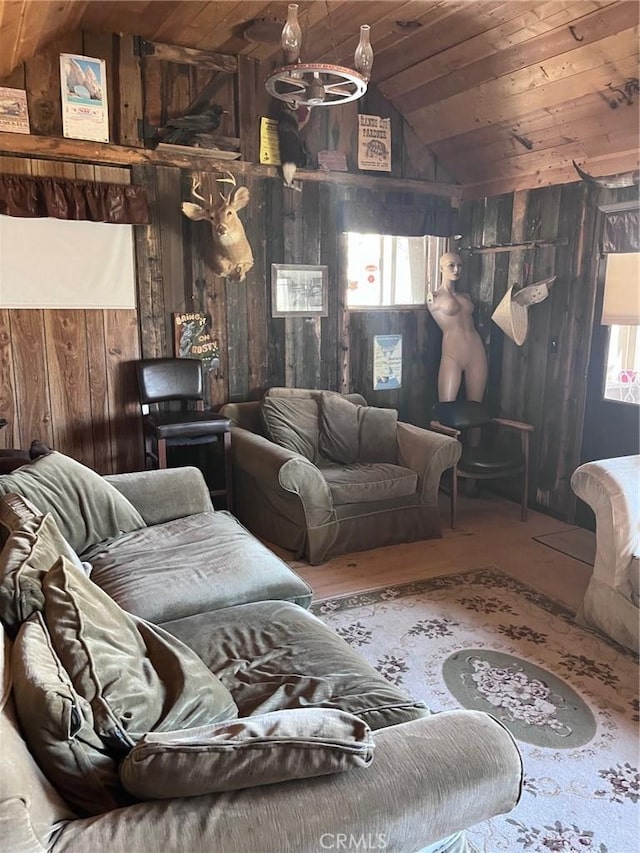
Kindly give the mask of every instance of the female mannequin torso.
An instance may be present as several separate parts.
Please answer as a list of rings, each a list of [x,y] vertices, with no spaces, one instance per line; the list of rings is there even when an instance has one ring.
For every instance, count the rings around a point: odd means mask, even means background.
[[[458,394],[464,373],[466,399],[482,402],[486,384],[488,369],[486,354],[482,341],[473,323],[473,303],[467,294],[455,293],[455,282],[459,279],[462,264],[459,255],[447,252],[440,260],[442,280],[438,290],[427,298],[428,309],[443,332],[441,361],[438,378],[438,397],[440,402],[454,401]]]

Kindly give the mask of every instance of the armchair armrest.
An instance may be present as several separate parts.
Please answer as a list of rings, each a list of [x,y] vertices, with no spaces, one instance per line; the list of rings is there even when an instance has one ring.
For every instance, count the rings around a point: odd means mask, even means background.
[[[398,455],[399,463],[416,472],[419,477],[419,486],[422,503],[436,505],[440,480],[444,470],[454,466],[460,457],[462,449],[460,443],[454,438],[421,428],[411,424],[399,422],[397,428]]]
[[[245,471],[265,489],[273,494],[280,493],[280,497],[286,500],[300,499],[308,527],[317,527],[325,524],[333,518],[333,501],[328,485],[318,468],[311,462],[299,454],[278,445],[266,438],[241,428],[232,428],[233,464]],[[284,508],[279,501],[280,510]]]
[[[514,429],[523,432],[533,432],[534,428],[533,425],[526,423],[504,418],[495,417],[491,419],[491,421],[508,429]]]
[[[447,426],[436,420],[432,420],[430,423],[430,429],[434,431],[457,439],[461,435],[461,431],[452,427]]]
[[[148,525],[153,525],[198,513],[213,511],[210,495],[204,478],[200,470],[194,467],[186,467],[145,471],[104,476],[106,480],[125,496],[138,510]]]
[[[520,798],[522,766],[518,750],[509,732],[490,715],[465,710],[440,713],[374,732],[375,756],[369,767],[293,783],[277,784],[220,794],[142,803],[102,815],[69,822],[57,836],[50,853],[84,853],[88,850],[146,853],[160,848],[166,853],[208,853],[215,849],[227,853],[279,853],[283,850],[311,853],[336,847],[340,837],[379,839],[378,848],[391,853],[415,852],[492,816],[510,811]]]

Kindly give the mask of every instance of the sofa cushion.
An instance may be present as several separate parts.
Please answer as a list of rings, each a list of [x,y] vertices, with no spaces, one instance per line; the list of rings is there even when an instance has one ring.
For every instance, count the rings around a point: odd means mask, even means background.
[[[266,396],[262,402],[262,415],[265,428],[265,435],[273,442],[292,451],[304,456],[312,462],[316,460],[318,453],[318,407],[315,399],[303,397],[290,397]]]
[[[320,392],[319,397],[319,436],[318,445],[320,454],[327,459],[343,464],[352,464],[356,462],[382,462],[395,463],[397,459],[397,442],[396,437],[398,414],[396,410],[357,405],[336,392]]]
[[[0,476],[0,494],[15,492],[27,498],[43,513],[50,512],[64,537],[78,554],[82,555],[95,545],[118,536],[122,533],[144,527],[145,523],[140,514],[126,498],[94,471],[69,457],[54,451],[37,459],[9,474]]]
[[[373,743],[369,727],[359,718],[341,711],[330,709],[301,708],[274,712],[241,720],[166,734],[151,733],[145,736],[129,754],[120,767],[121,780],[128,791],[140,799],[157,799],[198,795],[239,789],[331,774],[369,765],[373,757]]]
[[[15,820],[8,831],[5,823],[17,815],[18,807],[11,809],[7,804],[16,799],[23,806],[21,822],[29,825],[31,832],[45,851],[49,849],[53,832],[66,821],[73,820],[77,815],[51,782],[47,779],[27,744],[17,718],[13,685],[15,679],[11,664],[13,645],[0,623],[0,801],[1,805],[0,826],[0,847],[4,850],[22,852],[23,848],[18,846],[21,835],[16,830]],[[33,844],[34,851],[40,848]],[[25,850],[32,851],[28,845]]]
[[[321,466],[321,471],[331,491],[334,505],[357,504],[398,498],[415,494],[418,480],[415,472],[400,466],[384,463],[357,463],[352,465],[329,465]]]
[[[286,599],[306,607],[311,604],[312,589],[278,557],[251,534],[229,513],[220,511],[197,514],[132,532],[111,543],[93,557],[92,579],[127,611],[154,623],[166,621],[239,603],[268,599]]]
[[[43,608],[42,580],[47,571],[54,565],[60,556],[64,556],[76,570],[83,571],[83,566],[78,557],[59,531],[51,514],[42,515],[28,504],[21,496],[9,495],[0,500],[0,514],[4,523],[14,527],[0,552],[0,617],[11,636],[15,636],[20,624],[33,613]]]
[[[238,707],[240,718],[287,709],[309,707],[338,709],[358,716],[373,730],[393,725],[427,715],[428,710],[423,702],[413,700],[403,691],[384,678],[341,638],[310,612],[287,602],[264,601],[242,605],[167,623],[163,626],[192,648],[230,690]]]
[[[90,703],[96,731],[106,745],[115,751],[127,752],[143,734],[152,730],[165,731],[231,719],[237,715],[237,709],[228,691],[193,652],[173,637],[125,612],[104,592],[85,576],[74,570],[63,557],[45,576],[43,582],[45,620],[55,651],[69,675],[76,691]]]
[[[132,800],[122,788],[119,780],[117,760],[105,747],[93,728],[93,717],[90,705],[74,688],[68,675],[55,652],[41,614],[37,613],[22,625],[15,641],[12,654],[13,689],[18,716],[29,748],[47,777],[68,802],[84,814],[97,814],[126,804]]]

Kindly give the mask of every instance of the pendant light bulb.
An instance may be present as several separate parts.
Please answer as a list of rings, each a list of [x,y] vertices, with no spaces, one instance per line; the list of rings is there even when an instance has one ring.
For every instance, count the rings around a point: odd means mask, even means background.
[[[281,38],[281,43],[285,58],[286,64],[295,64],[299,59],[301,50],[302,34],[301,28],[298,19],[298,4],[289,4],[288,9],[287,19],[282,31]]]
[[[360,40],[354,55],[354,62],[356,70],[364,77],[366,81],[370,80],[374,56],[370,41],[370,25],[362,25],[360,28]]]

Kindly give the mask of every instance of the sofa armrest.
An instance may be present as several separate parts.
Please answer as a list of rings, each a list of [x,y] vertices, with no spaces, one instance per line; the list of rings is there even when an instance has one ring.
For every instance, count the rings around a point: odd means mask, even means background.
[[[399,421],[397,430],[398,454],[399,464],[416,472],[419,477],[419,486],[422,502],[431,505],[437,504],[437,496],[442,473],[447,469],[454,466],[459,459],[462,451],[461,443],[454,438]]]
[[[232,433],[233,464],[244,470],[268,491],[279,492],[290,499],[298,499],[302,505],[308,527],[317,527],[325,524],[333,518],[333,502],[330,490],[319,469],[310,461],[298,454],[276,444],[268,439],[241,428],[233,428]]]
[[[574,493],[590,506],[594,513],[596,524],[596,553],[593,576],[602,582],[624,592],[627,597],[631,599],[633,558],[640,555],[640,526],[637,521],[640,516],[640,454],[585,463],[576,469],[571,478],[571,485]]]
[[[200,470],[194,467],[183,467],[104,476],[106,480],[123,494],[138,510],[148,525],[153,525],[199,513],[213,511],[210,495],[204,478]]]
[[[211,853],[214,849],[228,853],[280,853],[283,849],[302,853],[335,848],[340,837],[378,839],[378,848],[393,853],[417,851],[492,816],[510,811],[519,799],[523,770],[518,750],[509,732],[493,718],[479,711],[447,711],[374,732],[374,759],[369,767],[297,782],[269,785],[214,795],[142,803],[96,817],[72,821],[58,834],[50,853],[84,853],[88,850],[146,853],[160,849],[165,853]]]

